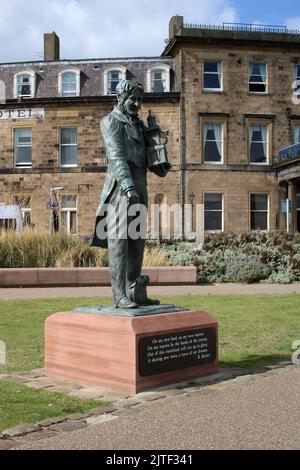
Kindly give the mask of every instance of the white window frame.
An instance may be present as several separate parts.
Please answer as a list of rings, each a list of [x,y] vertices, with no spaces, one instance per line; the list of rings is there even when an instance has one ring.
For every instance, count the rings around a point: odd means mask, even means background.
[[[32,128],[28,127],[17,127],[13,129],[13,137],[12,135],[13,141],[13,154],[14,168],[32,168]],[[16,141],[15,134],[16,136],[16,131],[20,130],[24,130],[22,129],[30,129],[31,133],[31,144],[29,145],[21,145],[20,147],[30,147],[31,149],[31,163],[27,163],[23,162],[17,164],[16,159],[16,155],[17,149],[19,146],[17,148],[16,143]]]
[[[218,121],[205,121],[207,120],[203,121],[202,129],[203,141],[202,160],[204,164],[211,165],[223,165],[224,163],[224,122]],[[209,125],[210,124],[217,124],[221,125],[221,134],[222,138],[221,143],[221,160],[219,161],[211,161],[205,160],[205,146],[206,140],[205,129],[205,125]],[[217,142],[215,141],[207,141],[210,142]]]
[[[224,193],[217,191],[205,191],[203,194],[203,219],[204,229],[206,233],[219,233],[224,232]],[[221,212],[221,229],[210,230],[206,230],[205,227],[205,213],[208,212]],[[214,209],[212,210],[205,210],[205,196],[209,194],[221,194],[222,196],[222,211]]]
[[[23,219],[23,224],[25,225],[24,223],[26,218],[26,214],[30,214],[30,226],[32,222],[32,209],[30,208],[21,208],[22,215]],[[27,223],[26,225],[28,225]]]
[[[35,97],[36,77],[36,73],[33,71],[28,70],[24,70],[14,75],[14,97],[15,99],[20,98],[33,98]],[[28,95],[22,95],[18,93],[18,78],[22,75],[28,75],[30,79],[29,81],[30,87],[30,94]]]
[[[249,93],[254,94],[263,95],[268,93],[269,85],[269,81],[268,64],[264,62],[249,62],[248,67],[248,91]],[[266,82],[250,82],[251,73],[250,71],[250,67],[252,64],[259,65],[265,65],[266,67]],[[251,91],[250,88],[250,84],[261,84],[259,85],[265,84],[265,91]]]
[[[300,82],[300,64],[294,64],[294,80],[297,81],[299,80]],[[296,87],[296,92],[298,92],[298,90],[300,94],[300,85],[298,85],[297,89]],[[298,67],[299,69],[299,76],[298,73]]]
[[[125,67],[121,66],[114,66],[116,67],[111,67],[105,70],[104,69],[103,80],[103,91],[104,95],[115,95],[115,93],[110,93],[109,90],[109,73],[115,71],[117,71],[121,73],[121,76],[120,81],[126,79],[126,74],[127,70]]]
[[[32,222],[32,211],[31,207],[26,207],[25,208],[21,206],[20,206],[22,214],[23,224],[24,225],[25,218],[28,213],[30,214],[30,225]],[[13,203],[14,205],[18,205],[17,198],[20,197],[18,194],[14,194],[16,195],[13,195]],[[31,206],[31,195],[30,197],[30,206]]]
[[[252,122],[249,122],[248,137],[248,141],[249,143],[248,148],[248,152],[249,158],[248,156],[249,163],[250,165],[254,165],[265,166],[270,164],[270,123],[260,122],[250,121]],[[267,155],[266,162],[252,162],[251,159],[251,142],[252,144],[251,135],[251,126],[254,125],[263,125],[267,126]],[[253,143],[262,143],[264,142],[257,141],[253,141]]]
[[[152,90],[152,73],[158,70],[161,70],[165,72],[165,88],[164,92],[170,92],[170,74],[171,66],[164,64],[158,64],[151,67],[147,70],[147,92],[151,93],[155,93]]]
[[[269,225],[270,211],[270,200],[269,193],[254,192],[249,194],[249,212],[250,216],[249,225],[250,231],[257,232],[255,231],[265,232],[269,232],[269,228],[270,224]],[[252,212],[267,212],[267,228],[265,229],[255,229],[251,228],[251,216]],[[257,196],[255,195],[262,196],[267,196],[267,211],[265,210],[251,210],[251,196],[254,196],[252,195]]]
[[[6,102],[6,83],[5,85],[4,81],[0,80],[0,104],[5,104]]]
[[[58,141],[59,161],[59,166],[62,168],[74,168],[78,167],[78,128],[75,126],[60,126],[58,129]],[[62,146],[65,147],[71,146],[71,147],[76,145],[74,144],[61,144],[61,130],[64,129],[76,129],[76,143],[77,155],[77,159],[76,157],[77,163],[75,164],[62,164],[61,157],[61,150]]]
[[[216,92],[216,93],[221,92],[223,92],[223,64],[222,60],[215,59],[217,60],[211,59],[204,59],[203,62],[203,91]],[[219,73],[217,72],[205,72],[205,62],[216,62],[220,63],[221,67],[220,76],[220,88],[205,88],[204,85],[204,78],[205,74],[212,74],[219,75]]]
[[[296,140],[296,136],[297,132],[300,138],[300,122],[296,122],[293,127],[293,144],[300,144],[300,139],[298,143]],[[298,129],[298,133],[297,131]]]
[[[59,221],[61,228],[66,228],[67,232],[67,233],[71,234],[70,228],[71,226],[71,219],[70,212],[75,213],[76,218],[76,222],[75,233],[71,235],[77,235],[78,231],[78,220],[77,216],[78,212],[78,195],[74,194],[61,194],[60,197],[60,219]],[[62,197],[64,196],[75,196],[76,198],[76,207],[62,207]],[[67,215],[67,222],[66,226],[63,225],[62,220],[62,213],[66,213]]]
[[[70,69],[66,69],[59,72],[58,77],[58,92],[60,97],[69,97],[80,96],[80,69],[71,68]],[[62,86],[63,84],[63,75],[66,73],[74,73],[76,78],[76,91],[75,89],[76,94],[63,94]]]

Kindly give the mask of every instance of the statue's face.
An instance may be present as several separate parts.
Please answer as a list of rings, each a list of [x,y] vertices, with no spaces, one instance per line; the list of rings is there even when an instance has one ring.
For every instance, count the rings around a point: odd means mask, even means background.
[[[126,113],[132,116],[136,116],[141,106],[142,100],[142,93],[138,90],[136,90],[132,92],[132,93],[127,99],[124,103],[123,107]]]

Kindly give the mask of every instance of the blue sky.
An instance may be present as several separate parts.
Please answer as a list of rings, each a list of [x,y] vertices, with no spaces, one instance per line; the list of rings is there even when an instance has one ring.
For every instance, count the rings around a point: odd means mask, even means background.
[[[300,11],[295,0],[184,0],[33,0],[0,0],[0,62],[24,61],[43,59],[43,33],[55,30],[61,39],[61,58],[95,58],[153,56],[159,56],[164,49],[164,40],[168,35],[168,23],[171,16],[178,14],[184,16],[184,22],[220,24],[224,21],[229,22],[262,23],[283,25],[300,30]]]
[[[300,13],[299,2],[295,0],[251,0],[247,1],[243,0],[233,0],[231,3],[237,10],[239,14],[241,22],[251,23],[256,21],[260,21],[266,24],[286,25],[286,19],[291,18],[298,18],[300,29]],[[299,7],[297,9],[297,2]]]

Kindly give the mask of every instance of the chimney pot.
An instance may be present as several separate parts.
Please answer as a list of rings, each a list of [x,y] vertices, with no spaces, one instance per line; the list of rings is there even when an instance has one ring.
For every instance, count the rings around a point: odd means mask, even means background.
[[[184,22],[184,18],[183,16],[175,15],[177,16],[172,16],[169,23],[169,39],[172,39],[177,33],[179,29],[183,27]]]
[[[58,36],[54,31],[51,33],[45,33],[44,36],[44,60],[47,61],[56,61],[60,60],[60,41]]]

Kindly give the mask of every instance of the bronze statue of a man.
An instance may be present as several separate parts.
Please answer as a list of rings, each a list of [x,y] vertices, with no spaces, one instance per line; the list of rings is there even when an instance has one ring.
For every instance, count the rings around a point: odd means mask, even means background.
[[[149,299],[146,294],[147,278],[141,275],[145,242],[145,236],[141,236],[132,238],[128,232],[126,237],[115,236],[118,230],[113,230],[111,235],[109,228],[105,238],[98,228],[103,226],[103,219],[109,226],[110,212],[103,208],[109,204],[115,211],[114,223],[118,226],[125,221],[126,228],[132,219],[128,214],[129,207],[135,204],[141,204],[146,208],[148,203],[147,186],[147,167],[159,176],[165,176],[171,166],[166,162],[156,165],[149,164],[149,131],[138,115],[144,91],[143,86],[135,81],[123,80],[117,86],[116,90],[118,105],[101,122],[101,129],[106,147],[107,161],[107,172],[97,211],[96,227],[92,246],[108,247],[109,255],[109,267],[114,303],[117,308],[135,308],[141,305],[149,305],[158,304],[158,301]],[[145,229],[147,223],[147,215],[140,222]],[[126,200],[125,209],[120,202]]]

